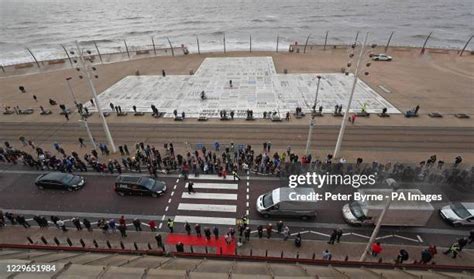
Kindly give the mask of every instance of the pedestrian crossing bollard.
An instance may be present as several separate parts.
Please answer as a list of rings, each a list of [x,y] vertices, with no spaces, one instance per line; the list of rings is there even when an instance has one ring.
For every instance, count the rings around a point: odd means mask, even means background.
[[[344,261],[348,261],[349,259],[348,255],[347,254],[344,260]]]
[[[382,263],[382,258],[379,258],[378,263]]]
[[[34,244],[34,241],[28,236],[27,238],[30,243],[30,244]]]
[[[138,247],[138,246],[136,242],[134,242],[134,246],[135,250],[139,250]]]
[[[299,250],[296,255],[296,259],[299,259]]]
[[[59,240],[56,238],[58,237],[54,237],[54,242],[55,242],[58,247],[60,244]]]
[[[281,258],[283,258],[284,254],[283,250],[282,252],[281,250]]]
[[[96,240],[94,238],[93,243],[96,249],[97,247],[98,249],[98,244]]]
[[[125,249],[125,247],[122,241],[120,241],[120,243],[121,249]]]
[[[151,244],[149,243],[147,243],[148,249],[151,250],[152,250]]]
[[[193,246],[190,246],[190,249],[191,253],[194,253]]]
[[[106,243],[108,248],[111,249],[112,249],[112,247],[109,240],[107,240]]]
[[[42,235],[41,240],[45,245],[48,245],[48,243],[44,236],[43,237]]]
[[[253,254],[253,250],[251,248],[250,250],[250,256],[254,255]]]
[[[81,246],[84,248],[85,247],[85,243],[81,237],[80,242]]]
[[[67,237],[67,242],[70,247],[73,245],[72,241],[68,238]]]
[[[316,256],[314,252],[312,255],[312,260],[315,260],[315,256]]]
[[[268,250],[265,250],[265,257],[268,257]]]
[[[205,246],[205,253],[208,254],[208,248],[209,247]]]

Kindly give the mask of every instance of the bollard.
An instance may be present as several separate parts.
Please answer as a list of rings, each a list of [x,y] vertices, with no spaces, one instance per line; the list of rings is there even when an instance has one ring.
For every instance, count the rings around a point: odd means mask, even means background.
[[[70,247],[73,245],[72,241],[68,238],[67,237],[67,242]]]
[[[96,249],[97,247],[98,249],[98,244],[96,240],[94,238],[93,243]]]
[[[252,248],[251,250],[250,248],[250,256],[252,256],[253,252]]]
[[[284,254],[283,249],[281,252],[281,258],[283,258]]]
[[[193,246],[191,244],[190,249],[191,253],[194,253]]]
[[[312,258],[312,260],[315,260],[315,253],[313,253]]]
[[[344,261],[348,261],[349,259],[348,255],[347,254],[344,260]]]
[[[58,237],[54,237],[54,242],[55,242],[58,247],[60,244],[59,240],[56,238]]]
[[[205,253],[208,254],[208,248],[209,247],[205,246]]]
[[[151,244],[149,242],[147,245],[149,250],[152,250]]]
[[[46,245],[48,245],[48,243],[46,239],[45,240],[44,236],[41,236],[41,241]]]
[[[112,249],[112,247],[109,240],[107,240],[106,243],[108,248],[111,249]]]
[[[80,242],[81,246],[84,248],[85,247],[85,243],[81,237]]]
[[[268,250],[265,250],[265,257],[268,257]]]
[[[299,251],[297,251],[296,258],[297,259],[299,259]]]
[[[122,241],[120,241],[120,243],[121,249],[125,249],[125,247]]]
[[[379,258],[378,263],[382,263],[382,258]]]
[[[136,242],[134,242],[134,246],[135,250],[139,250],[138,247],[138,246]]]
[[[30,244],[34,244],[33,240],[28,236],[27,238],[30,243]]]

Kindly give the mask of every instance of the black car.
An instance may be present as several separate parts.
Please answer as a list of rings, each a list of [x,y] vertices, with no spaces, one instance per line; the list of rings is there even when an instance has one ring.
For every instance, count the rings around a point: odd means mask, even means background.
[[[40,189],[57,189],[71,191],[77,190],[83,187],[85,183],[85,179],[80,176],[67,173],[55,172],[51,172],[49,173],[43,174],[38,177],[35,182],[36,186]]]
[[[122,196],[129,195],[150,195],[153,197],[157,197],[165,193],[166,189],[166,183],[162,181],[155,180],[154,178],[147,176],[121,175],[116,178],[117,179],[115,183],[115,190],[118,194]]]

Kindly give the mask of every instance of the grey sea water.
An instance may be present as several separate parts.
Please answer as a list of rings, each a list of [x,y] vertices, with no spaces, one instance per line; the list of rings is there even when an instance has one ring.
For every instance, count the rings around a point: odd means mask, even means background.
[[[226,35],[227,50],[248,49],[249,36],[252,35],[254,49],[275,50],[277,33],[280,37],[282,48],[292,41],[304,42],[311,33],[310,43],[323,43],[325,32],[329,31],[328,44],[353,42],[357,31],[370,32],[370,42],[384,43],[394,30],[393,45],[420,46],[427,35],[434,32],[428,46],[439,47],[460,48],[473,32],[474,0],[173,0],[0,0],[0,63],[5,65],[17,62],[31,61],[24,47],[32,49],[41,60],[64,56],[59,44],[70,46],[76,40],[87,46],[95,40],[104,52],[124,49],[122,40],[126,39],[131,48],[150,46],[152,35],[157,45],[166,46],[168,36],[175,45],[186,44],[192,51],[197,49],[195,35],[199,36],[202,51],[222,50],[222,36]]]

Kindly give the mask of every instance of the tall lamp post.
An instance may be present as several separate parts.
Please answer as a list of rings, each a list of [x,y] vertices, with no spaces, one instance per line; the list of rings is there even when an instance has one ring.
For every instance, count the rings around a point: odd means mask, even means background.
[[[333,156],[335,158],[337,157],[341,148],[342,143],[345,130],[347,121],[347,116],[348,116],[355,91],[358,80],[359,71],[360,71],[361,62],[366,50],[367,42],[369,33],[366,33],[365,37],[364,42],[361,47],[357,61],[356,66],[354,73],[354,78],[351,90],[349,99],[347,105],[346,105],[344,114],[342,118],[342,121],[339,133]],[[353,53],[355,49],[357,44],[361,44],[359,42],[355,42],[352,46],[352,53],[350,54],[350,58],[354,58],[354,53]],[[352,65],[351,61],[346,65],[350,68]],[[366,63],[366,67],[370,67],[370,62]],[[377,46],[374,44],[370,47],[374,48]],[[365,75],[370,74],[366,70]],[[368,55],[371,56],[371,54]]]
[[[392,200],[392,196],[390,195],[377,221],[376,225],[370,238],[367,244],[365,249],[362,254],[359,261],[361,262],[365,261],[366,258],[368,253],[370,253],[370,249],[372,244],[375,240],[377,236],[381,226],[383,220],[385,215],[391,204]],[[397,183],[394,179],[390,178],[389,178],[385,180],[385,182],[392,190],[392,192],[397,191],[398,187],[399,187]]]
[[[76,40],[76,45],[79,57],[79,61],[84,72],[85,72],[86,76],[92,95],[93,98],[102,121],[104,131],[108,141],[113,153],[117,152],[117,150],[111,134],[106,120],[101,108],[97,95],[97,93],[92,79],[90,75],[90,70],[88,66],[87,66],[78,42]],[[91,69],[95,71],[95,67],[91,67],[93,68]],[[95,75],[96,78],[98,78],[98,75]],[[77,70],[80,71],[79,67]],[[87,52],[90,53],[90,51]],[[90,58],[89,61],[91,60]]]
[[[70,93],[73,99],[75,105],[77,106],[77,100],[75,96],[74,92],[70,83],[70,79],[71,81],[72,77],[67,77],[66,80],[67,85]]]
[[[88,124],[87,119],[86,117],[82,117],[82,120],[79,120],[80,125],[83,126],[86,130],[90,141],[92,145],[94,150],[98,149],[97,148],[96,144],[91,132]]]
[[[308,155],[310,154],[310,147],[311,143],[312,131],[314,126],[315,110],[317,103],[318,96],[320,85],[321,76],[319,74],[317,77],[318,81],[317,82],[317,86],[313,110],[313,112],[311,116],[308,133],[306,145],[305,154]]]

